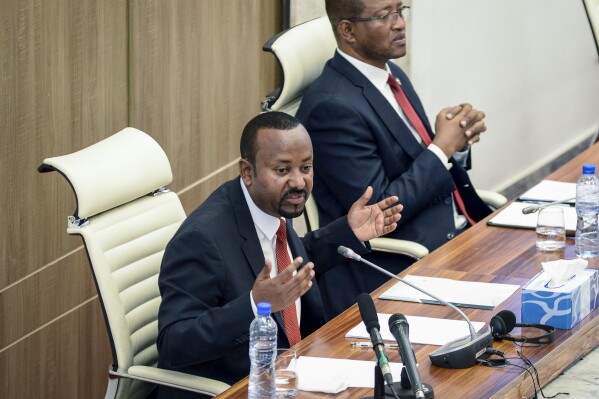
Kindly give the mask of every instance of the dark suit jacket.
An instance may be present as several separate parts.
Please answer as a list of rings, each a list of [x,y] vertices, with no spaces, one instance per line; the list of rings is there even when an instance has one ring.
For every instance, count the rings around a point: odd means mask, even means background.
[[[241,188],[239,177],[222,185],[197,209],[187,218],[168,245],[163,259],[159,280],[162,301],[159,313],[159,336],[157,341],[160,367],[216,379],[232,384],[249,374],[249,326],[254,317],[249,294],[256,278],[264,266],[265,260],[250,212]],[[354,235],[344,217],[330,225],[311,234],[300,240],[288,220],[288,241],[293,257],[302,256],[305,262],[314,261],[316,274],[322,272],[343,260],[336,250],[341,243],[363,253],[369,251]],[[320,294],[316,282],[301,299],[301,333],[304,338],[321,326],[325,321]],[[273,314],[278,326],[278,347],[290,347],[284,331],[281,313]],[[196,397],[183,392],[176,392],[160,387],[160,397]]]
[[[391,195],[397,195],[404,208],[398,228],[388,236],[419,242],[432,251],[456,235],[451,196],[455,182],[464,200],[469,213],[477,221],[489,214],[490,210],[476,194],[464,168],[452,159],[453,166],[449,171],[436,156],[417,142],[410,131],[385,98],[369,80],[338,53],[325,65],[322,75],[307,90],[296,115],[309,132],[314,148],[314,197],[319,207],[320,220],[325,224],[347,213],[354,198],[362,194],[368,184],[374,188],[373,203]],[[334,270],[322,276],[325,281],[319,280],[325,302],[341,302],[362,291],[370,292],[387,279],[354,266]],[[400,79],[404,91],[432,138],[433,133],[422,105],[407,76],[397,65],[389,63],[393,75]],[[378,258],[390,271],[399,272],[409,263],[397,256],[386,255]],[[348,303],[332,304],[339,311],[347,307]],[[346,299],[340,298],[342,292],[354,291]]]

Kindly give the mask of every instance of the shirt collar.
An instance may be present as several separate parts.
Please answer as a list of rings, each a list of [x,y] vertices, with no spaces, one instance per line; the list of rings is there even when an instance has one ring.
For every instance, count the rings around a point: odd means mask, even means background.
[[[337,52],[342,56],[364,75],[380,92],[384,89],[387,84],[388,77],[391,72],[389,66],[385,63],[385,70],[368,64],[349,55],[337,48]]]
[[[254,202],[251,197],[246,187],[241,178],[239,179],[240,183],[243,193],[251,214],[254,223],[257,228],[270,240],[272,240],[276,233],[280,225],[280,220],[282,219],[270,215],[261,210]]]

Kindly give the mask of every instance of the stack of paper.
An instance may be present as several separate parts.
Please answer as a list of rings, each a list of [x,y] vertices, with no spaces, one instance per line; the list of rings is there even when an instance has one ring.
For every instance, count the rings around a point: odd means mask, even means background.
[[[571,183],[547,180],[544,180],[523,194],[518,198],[522,201],[528,201],[551,202],[568,200],[567,203],[575,204],[576,188],[576,183]]]
[[[492,310],[512,295],[520,286],[516,285],[492,283],[462,281],[431,277],[408,275],[405,280],[447,302],[449,302],[456,306],[486,309]],[[425,294],[401,282],[398,282],[378,297],[381,299],[386,299],[439,304],[436,300]]]
[[[301,356],[297,361],[298,388],[303,391],[334,393],[338,393],[350,387],[374,388],[374,373],[375,361],[367,361]],[[395,381],[399,381],[401,373],[402,363],[392,363],[388,363]]]
[[[454,320],[405,315],[409,325],[409,339],[411,343],[431,345],[444,345],[450,342],[471,334],[466,320]],[[386,341],[395,342],[395,339],[389,329],[388,325],[388,321],[391,316],[390,314],[378,314],[381,337]],[[363,322],[350,329],[345,337],[350,338],[371,339]],[[471,322],[477,332],[486,324],[481,322]]]
[[[488,221],[487,224],[491,226],[530,229],[536,229],[538,213],[523,214],[522,210],[532,204],[524,202],[513,202],[502,210]],[[562,207],[564,214],[564,218],[566,231],[571,233],[576,230],[576,212],[575,207],[567,205],[554,205]]]
[[[518,197],[518,201],[513,202],[503,209],[486,223],[491,226],[530,229],[536,229],[538,212],[523,214],[522,210],[527,207],[534,205],[544,205],[554,202],[561,201],[565,203],[552,206],[561,206],[564,212],[565,225],[566,231],[570,234],[576,230],[576,213],[574,208],[576,192],[576,184],[549,180],[544,180]]]

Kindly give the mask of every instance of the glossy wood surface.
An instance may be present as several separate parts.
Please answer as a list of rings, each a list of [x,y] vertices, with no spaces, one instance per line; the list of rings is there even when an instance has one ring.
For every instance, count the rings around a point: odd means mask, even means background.
[[[517,350],[521,350],[524,355],[532,361],[537,371],[542,387],[556,377],[573,362],[599,345],[599,309],[595,310],[571,330],[556,330],[554,344],[532,348],[519,348],[511,341],[494,342],[494,348],[504,352],[513,363],[522,367],[489,368],[478,365],[467,369],[446,369],[431,365],[428,354],[439,347],[428,345],[413,345],[418,363],[422,381],[432,386],[436,398],[527,398],[533,395],[533,381],[526,371],[526,365],[518,358]],[[460,280],[517,284],[522,285],[541,270],[541,261],[563,258],[570,259],[575,258],[573,238],[567,238],[566,250],[560,252],[544,254],[535,249],[535,231],[486,226],[486,220],[468,230],[407,269],[400,276],[421,275],[450,278]],[[348,339],[344,338],[345,333],[361,321],[356,304],[295,346],[298,356],[311,356],[361,360],[374,360],[374,354],[371,348],[351,348]],[[396,282],[393,279],[372,293],[378,313],[398,313],[450,319],[460,319],[458,315],[448,308],[443,306],[379,300],[378,296]],[[592,163],[599,158],[599,146],[595,145],[550,175],[549,179],[574,182],[580,177],[582,163]],[[461,309],[471,320],[487,322],[500,310],[507,309],[512,310],[520,321],[521,291],[517,290],[509,299],[493,310]],[[372,396],[372,389],[351,388],[335,395],[305,392],[300,392],[297,398],[359,398]],[[220,399],[247,398],[247,378],[218,397]],[[511,334],[538,335],[539,329],[516,329]],[[401,362],[398,352],[388,351],[391,362]],[[595,258],[589,262],[589,267],[598,268],[599,261]],[[354,267],[367,267],[357,263]]]

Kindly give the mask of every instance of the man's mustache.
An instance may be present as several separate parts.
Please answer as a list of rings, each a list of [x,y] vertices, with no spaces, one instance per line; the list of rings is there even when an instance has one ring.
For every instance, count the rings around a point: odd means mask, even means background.
[[[306,190],[303,190],[291,189],[289,190],[283,194],[283,197],[294,196],[304,196],[306,199],[308,196],[308,194]]]

